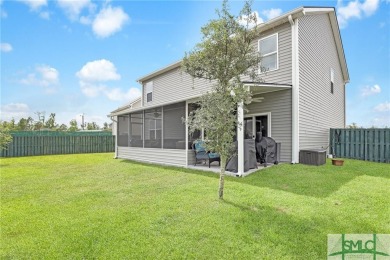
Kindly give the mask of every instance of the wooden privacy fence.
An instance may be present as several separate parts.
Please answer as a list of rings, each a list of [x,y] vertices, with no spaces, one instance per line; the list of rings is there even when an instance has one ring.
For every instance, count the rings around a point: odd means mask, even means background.
[[[40,155],[63,154],[91,153],[114,152],[115,146],[115,137],[109,132],[91,132],[87,133],[77,132],[73,133],[65,132],[50,132],[46,133],[34,132],[15,132],[10,134],[12,134],[13,138],[12,142],[8,146],[8,150],[0,150],[0,157],[10,157],[29,156]]]
[[[390,163],[390,129],[373,129],[330,129],[330,152],[337,157],[357,159],[370,161]]]

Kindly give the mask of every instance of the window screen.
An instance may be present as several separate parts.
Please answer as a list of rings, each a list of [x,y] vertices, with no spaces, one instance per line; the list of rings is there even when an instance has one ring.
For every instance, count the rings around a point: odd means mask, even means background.
[[[153,97],[152,94],[152,92],[148,93],[147,94],[147,102],[151,102]]]
[[[147,148],[161,148],[162,142],[161,143],[162,137],[162,111],[161,107],[153,109],[145,110],[145,114],[144,135],[144,147]]]
[[[163,143],[163,148],[170,149],[185,149],[185,124],[182,120],[185,116],[185,102],[179,103],[163,107],[163,134],[164,138]]]
[[[193,141],[200,139],[202,139],[202,133],[201,129],[197,130],[192,133],[189,133],[189,138],[188,136],[189,143],[189,147],[187,148],[191,149],[191,144],[192,146]],[[199,104],[194,103],[190,103],[189,105],[188,103],[188,112],[189,114],[194,111],[198,109],[200,107]]]
[[[127,115],[125,116],[118,116],[118,146],[126,147],[129,146],[129,116]]]
[[[130,114],[130,146],[133,147],[143,147],[143,112],[138,112],[140,113],[134,113]]]

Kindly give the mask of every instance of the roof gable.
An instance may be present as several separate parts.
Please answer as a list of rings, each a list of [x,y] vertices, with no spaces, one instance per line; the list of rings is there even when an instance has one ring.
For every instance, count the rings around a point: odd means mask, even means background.
[[[288,12],[283,14],[270,20],[265,23],[259,25],[260,31],[266,31],[282,24],[290,22],[291,19],[294,20],[306,15],[328,14],[331,22],[332,30],[336,44],[339,60],[342,70],[343,78],[345,83],[349,82],[349,75],[343,47],[340,32],[336,15],[334,7],[300,7]],[[142,83],[170,70],[180,67],[182,62],[181,60],[167,66],[146,75],[137,79],[138,82],[142,84]]]

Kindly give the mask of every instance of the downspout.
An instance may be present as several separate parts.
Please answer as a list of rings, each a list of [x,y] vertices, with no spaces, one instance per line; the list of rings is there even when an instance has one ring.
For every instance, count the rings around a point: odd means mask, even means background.
[[[292,44],[292,152],[292,159],[291,163],[296,164],[294,163],[299,163],[299,52],[298,29],[298,18],[294,21],[291,15],[289,15],[288,19],[291,26]]]

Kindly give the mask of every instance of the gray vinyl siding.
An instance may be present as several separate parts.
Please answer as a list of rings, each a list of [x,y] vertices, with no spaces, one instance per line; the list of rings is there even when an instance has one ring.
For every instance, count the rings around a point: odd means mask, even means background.
[[[188,165],[194,165],[196,160],[195,158],[195,154],[193,150],[188,150]]]
[[[327,14],[306,16],[299,19],[298,33],[299,37],[299,115],[299,149],[318,148],[325,148],[328,146],[329,132],[329,128],[343,128],[345,125],[345,86],[342,77],[341,67],[339,62],[335,43],[329,18]],[[330,88],[330,70],[332,67],[334,71],[334,94],[331,94]]]
[[[198,79],[194,79],[188,74],[183,72],[180,67],[178,67],[164,73],[142,83],[144,85],[153,80],[153,100],[150,102],[146,102],[146,92],[143,87],[143,106],[146,107],[160,105],[193,98],[201,95],[210,90],[213,83],[207,80]],[[261,34],[261,38],[278,32],[278,61],[279,65],[277,70],[261,74],[261,78],[267,82],[285,84],[292,84],[292,77],[291,68],[292,64],[291,49],[291,26],[288,23],[278,26]],[[258,51],[258,39],[253,43],[254,48]],[[243,77],[243,80],[249,80],[249,77]]]
[[[286,23],[261,33],[260,38],[253,43],[253,47],[258,51],[258,43],[259,39],[269,36],[273,34],[278,33],[278,63],[279,65],[277,70],[272,71],[260,74],[261,79],[268,83],[275,83],[291,85],[292,83],[292,66],[291,31],[291,27],[289,23]],[[244,80],[249,80],[249,77],[243,77]]]
[[[260,95],[265,98],[260,103],[252,103],[247,106],[248,112],[245,114],[253,114],[271,112],[271,137],[277,142],[281,142],[281,161],[287,162],[291,162],[292,137],[291,133],[292,125],[292,116],[291,111],[292,103],[292,94],[291,90],[283,90]]]
[[[128,159],[138,161],[151,163],[164,164],[168,165],[181,166],[185,167],[187,165],[186,158],[186,150],[172,149],[161,149],[147,148],[125,147],[118,147],[118,158],[124,159]]]
[[[141,107],[141,98],[140,100],[132,104],[132,109],[139,108]]]
[[[212,85],[211,81],[199,79],[194,79],[188,74],[182,71],[180,66],[179,67],[159,75],[154,78],[143,83],[144,87],[147,82],[153,81],[153,100],[150,102],[146,102],[146,93],[144,90],[143,97],[144,102],[143,106],[146,108],[150,106],[163,105],[163,104],[172,103],[189,99],[200,96],[210,90]]]

